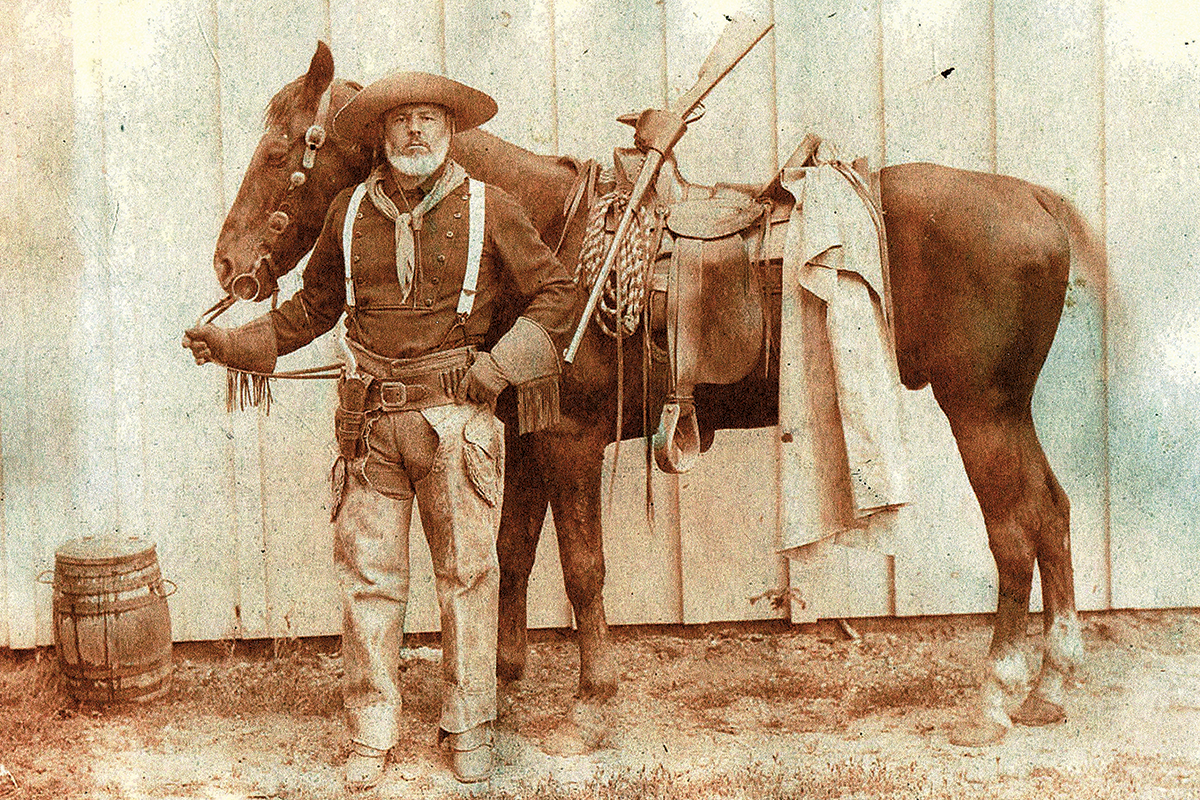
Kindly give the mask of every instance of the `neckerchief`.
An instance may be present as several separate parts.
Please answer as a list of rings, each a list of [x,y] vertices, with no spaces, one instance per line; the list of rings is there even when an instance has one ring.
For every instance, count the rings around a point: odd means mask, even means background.
[[[467,178],[466,170],[451,159],[447,159],[444,170],[431,189],[412,211],[401,213],[382,187],[386,165],[377,165],[366,180],[367,195],[377,210],[395,223],[396,267],[402,302],[407,300],[411,290],[414,275],[415,245],[414,233],[422,229],[424,215]]]

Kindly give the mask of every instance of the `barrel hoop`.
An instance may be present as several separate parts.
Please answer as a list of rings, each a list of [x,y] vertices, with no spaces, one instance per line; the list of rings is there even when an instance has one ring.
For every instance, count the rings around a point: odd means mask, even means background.
[[[73,576],[73,581],[62,580],[57,574],[53,585],[56,593],[73,596],[82,596],[120,593],[160,584],[162,580],[160,571],[155,569],[138,573],[132,577],[128,577],[131,573],[119,576],[91,576],[87,577]]]
[[[67,681],[70,693],[83,703],[136,702],[151,700],[165,693],[170,683],[170,674],[157,678],[153,683],[119,687],[108,681]]]
[[[66,597],[55,597],[52,604],[54,612],[68,616],[80,616],[85,617],[124,613],[151,605],[161,601],[165,604],[160,595],[152,591],[148,591],[136,597],[117,600],[103,600],[91,602],[70,599]]]
[[[72,572],[71,567],[93,568],[100,567],[121,567],[117,574],[125,573],[142,569],[157,562],[156,549],[152,547],[142,552],[130,555],[102,558],[74,558],[62,555],[56,555],[56,566],[68,568],[67,572]]]
[[[164,657],[150,662],[113,666],[65,662],[60,662],[60,668],[64,676],[70,679],[94,681],[110,681],[145,675],[154,676],[158,674],[169,675],[172,670],[169,659]]]

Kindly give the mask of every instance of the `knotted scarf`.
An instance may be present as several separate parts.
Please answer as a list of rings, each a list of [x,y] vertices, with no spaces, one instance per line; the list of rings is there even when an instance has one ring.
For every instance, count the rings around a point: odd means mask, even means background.
[[[443,172],[430,190],[411,212],[401,213],[385,192],[382,185],[387,165],[377,164],[367,179],[367,195],[376,209],[387,218],[393,221],[395,226],[396,266],[402,301],[407,301],[412,288],[415,266],[415,233],[423,228],[423,216],[466,179],[467,174],[464,168],[451,159],[447,159]]]

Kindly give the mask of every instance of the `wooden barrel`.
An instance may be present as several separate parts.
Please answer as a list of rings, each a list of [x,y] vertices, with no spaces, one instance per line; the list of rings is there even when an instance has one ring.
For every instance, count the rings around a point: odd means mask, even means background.
[[[172,667],[172,638],[167,598],[175,585],[161,577],[154,545],[135,537],[87,537],[66,543],[56,551],[53,604],[54,630],[58,664],[67,690],[80,701],[99,704],[151,700],[167,691]],[[163,586],[171,583],[170,593]]]

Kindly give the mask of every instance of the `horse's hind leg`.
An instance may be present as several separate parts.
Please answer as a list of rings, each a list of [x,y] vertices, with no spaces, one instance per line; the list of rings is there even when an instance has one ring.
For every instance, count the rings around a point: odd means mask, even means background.
[[[1026,725],[1046,725],[1065,720],[1063,704],[1067,684],[1084,651],[1074,597],[1074,584],[1069,535],[1069,504],[1068,499],[1047,465],[1045,469],[1052,503],[1057,514],[1046,514],[1038,549],[1038,565],[1042,582],[1044,625],[1044,644],[1042,665],[1036,684],[1021,706],[1011,717],[1015,722]]]
[[[1034,563],[1048,535],[1063,539],[1067,529],[1067,500],[1050,471],[1037,439],[1028,409],[1010,415],[990,409],[971,413],[952,408],[947,410],[966,471],[981,506],[998,574],[998,600],[988,664],[977,711],[951,732],[952,743],[979,746],[1000,740],[1013,723],[1007,711],[1010,701],[1026,690],[1029,677],[1022,643],[1025,638]],[[1062,567],[1056,564],[1056,579]],[[1053,689],[1052,679],[1046,688]]]

